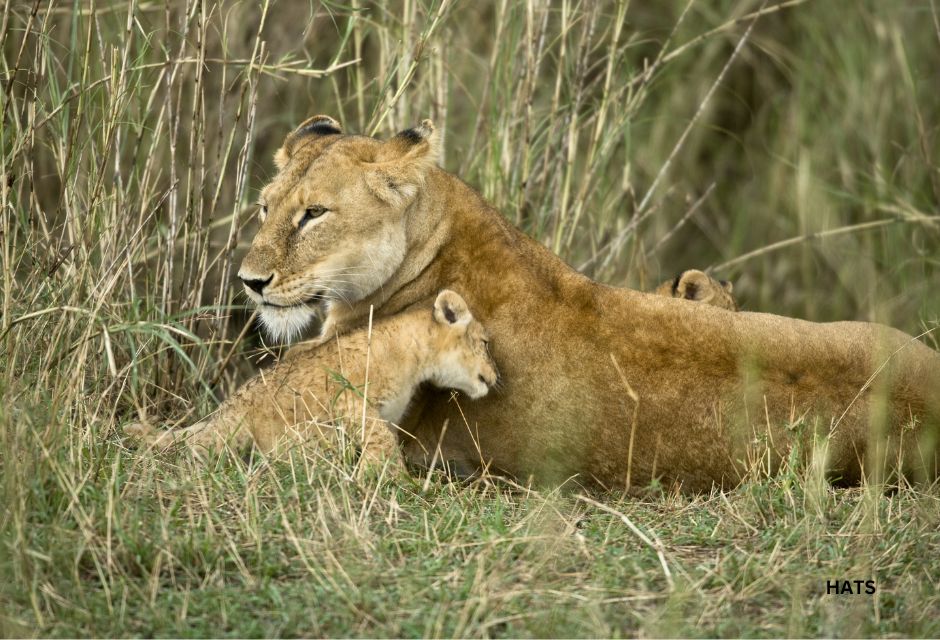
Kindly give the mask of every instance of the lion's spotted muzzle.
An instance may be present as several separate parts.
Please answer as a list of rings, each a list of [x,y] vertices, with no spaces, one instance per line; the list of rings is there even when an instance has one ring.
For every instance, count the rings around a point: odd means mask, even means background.
[[[304,297],[304,292],[293,291],[285,292],[283,285],[276,274],[262,278],[244,268],[239,274],[239,279],[243,282],[245,294],[258,307],[260,324],[269,336],[277,340],[291,341],[301,335],[317,318],[325,315],[328,304],[327,290],[319,288],[314,290],[313,294]]]
[[[306,308],[319,306],[326,301],[326,291],[320,289],[316,291],[310,297],[299,299],[285,299],[275,291],[271,291],[271,286],[275,278],[275,273],[264,277],[259,277],[244,270],[237,275],[242,282],[247,296],[256,304],[263,308],[276,309]]]
[[[263,297],[259,304],[263,307],[267,307],[281,309],[286,309],[300,307],[316,307],[326,302],[325,291],[318,291],[310,297],[295,303],[287,304],[282,304],[271,301]]]

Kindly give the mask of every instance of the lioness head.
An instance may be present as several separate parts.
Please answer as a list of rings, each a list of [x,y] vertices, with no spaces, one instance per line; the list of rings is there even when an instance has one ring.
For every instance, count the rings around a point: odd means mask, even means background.
[[[437,138],[431,121],[401,132],[386,142],[363,136],[343,135],[339,123],[326,116],[311,117],[290,134],[275,156],[278,175],[261,191],[260,208],[261,226],[238,272],[248,296],[259,306],[262,325],[274,339],[289,340],[297,336],[317,315],[325,316],[331,305],[356,303],[377,290],[400,266],[407,252],[404,215],[415,199],[427,172],[437,161]]]
[[[442,290],[434,303],[433,317],[437,325],[437,330],[431,337],[432,360],[429,382],[439,387],[458,389],[474,400],[484,396],[497,381],[497,372],[488,350],[489,336],[485,329],[472,315],[464,299],[452,290]]]
[[[716,280],[699,270],[688,270],[681,273],[671,280],[664,282],[655,289],[654,294],[665,296],[691,300],[734,311],[738,311],[738,305],[732,294],[733,286],[731,282],[724,280]]]

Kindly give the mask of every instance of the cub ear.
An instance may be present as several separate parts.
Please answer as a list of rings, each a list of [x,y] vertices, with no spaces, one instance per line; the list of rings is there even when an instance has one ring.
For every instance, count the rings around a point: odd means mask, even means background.
[[[377,150],[368,182],[371,190],[380,199],[390,204],[398,206],[405,204],[413,199],[424,182],[425,174],[438,162],[440,137],[431,120],[424,120],[420,125],[400,132],[386,142]]]
[[[287,136],[282,146],[276,153],[274,159],[276,167],[281,170],[286,166],[297,147],[299,142],[310,137],[319,137],[342,134],[342,128],[339,122],[329,116],[323,115],[316,115],[306,120]]]
[[[730,281],[724,280],[718,280],[720,286],[729,294],[733,294],[733,285]]]
[[[465,301],[460,295],[453,291],[444,289],[440,292],[434,304],[434,319],[441,324],[460,327],[464,327],[468,325],[473,318]]]
[[[713,295],[711,288],[711,279],[703,272],[699,270],[687,270],[681,274],[677,279],[674,288],[674,292],[675,296],[694,301],[708,301]]]

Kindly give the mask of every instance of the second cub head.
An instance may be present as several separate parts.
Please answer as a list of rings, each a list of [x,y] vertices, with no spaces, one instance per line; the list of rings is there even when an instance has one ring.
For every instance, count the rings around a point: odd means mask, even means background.
[[[434,302],[433,317],[438,330],[432,345],[435,350],[433,371],[430,381],[438,387],[458,389],[473,399],[483,397],[497,381],[497,371],[488,349],[489,335],[482,325],[472,315],[465,300],[453,290],[442,290]]]
[[[693,269],[682,272],[673,279],[663,283],[653,292],[658,295],[694,301],[737,312],[739,308],[733,293],[732,283],[724,280],[716,280],[700,270]]]

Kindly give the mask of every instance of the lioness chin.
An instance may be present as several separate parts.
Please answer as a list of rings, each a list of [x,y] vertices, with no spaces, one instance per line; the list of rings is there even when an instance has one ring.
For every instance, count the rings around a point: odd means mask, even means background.
[[[505,384],[501,392],[460,408],[433,389],[420,394],[403,428],[410,432],[405,454],[418,464],[443,459],[467,474],[483,469],[552,483],[570,480],[613,488],[645,484],[654,478],[692,490],[735,484],[755,465],[772,471],[797,445],[807,452],[819,439],[826,439],[831,474],[855,482],[866,472],[880,476],[900,469],[926,479],[937,476],[940,420],[940,355],[908,335],[884,326],[855,322],[820,324],[766,314],[728,311],[595,283],[572,269],[545,248],[513,227],[473,189],[436,165],[438,136],[429,121],[385,141],[345,134],[334,119],[317,115],[290,134],[276,156],[278,174],[263,190],[263,221],[240,270],[249,296],[259,305],[266,330],[274,337],[289,338],[317,314],[324,314],[323,341],[363,325],[371,307],[380,318],[429,302],[443,287],[458,291],[494,336],[494,356]]]

